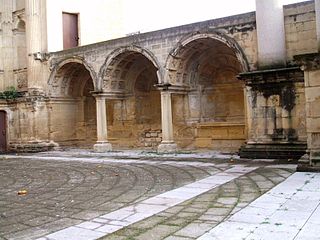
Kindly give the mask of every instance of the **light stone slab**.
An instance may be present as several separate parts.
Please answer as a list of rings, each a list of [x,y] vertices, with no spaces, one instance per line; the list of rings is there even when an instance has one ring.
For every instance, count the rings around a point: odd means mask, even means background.
[[[246,239],[255,228],[255,224],[244,223],[234,222],[226,221],[228,222],[223,222],[228,225],[229,229],[224,228],[226,226],[221,224],[214,228],[215,231],[210,231],[197,239],[201,240],[222,240],[231,239],[233,240],[238,239],[242,239],[240,240]]]
[[[104,224],[98,223],[87,221],[88,222],[84,222],[75,226],[91,230],[94,229],[95,229],[102,226]]]
[[[175,206],[177,202],[181,201],[180,199],[172,198],[168,198],[160,196],[155,196],[157,197],[153,197],[148,199],[143,202],[146,204],[153,204],[157,205],[155,204],[163,205],[171,207],[171,206]]]
[[[318,240],[319,238],[319,234],[320,224],[311,223],[307,223],[299,233],[295,239],[296,240]],[[320,217],[319,215],[318,217]]]
[[[103,235],[117,231],[123,228],[125,226],[120,226],[112,225],[106,224],[108,225],[105,225],[95,230],[98,232],[103,233],[105,233],[101,235]]]
[[[225,239],[242,240],[261,239],[286,240],[318,239],[313,236],[319,237],[320,217],[320,197],[316,188],[319,186],[317,185],[319,173],[294,173],[288,179],[257,199],[246,207],[235,214],[199,238],[201,240],[216,239],[214,240]]]
[[[57,232],[50,234],[47,236],[49,239],[56,240],[92,240],[97,239],[103,236],[104,234],[105,233],[94,231],[73,226],[68,228],[67,228]]]

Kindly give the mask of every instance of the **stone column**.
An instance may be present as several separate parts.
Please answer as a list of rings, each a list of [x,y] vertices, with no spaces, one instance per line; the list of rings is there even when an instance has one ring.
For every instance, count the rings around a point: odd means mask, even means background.
[[[111,151],[112,149],[112,145],[108,142],[107,137],[107,124],[106,105],[106,98],[103,96],[96,95],[98,96],[95,96],[96,100],[96,104],[97,124],[97,141],[95,145],[94,146],[94,150],[98,152],[104,152]]]
[[[316,22],[317,26],[316,24],[317,32],[317,38],[318,48],[318,52],[320,52],[320,0],[315,0],[315,4],[316,18]]]
[[[174,141],[173,136],[173,128],[172,113],[171,92],[167,90],[162,90],[161,93],[161,101],[162,131],[162,141],[160,145],[158,147],[158,152],[165,153],[174,152],[177,150],[177,146]]]
[[[47,49],[46,9],[46,1],[32,0],[25,0],[26,27],[27,54],[28,84],[28,89],[42,89],[44,85],[47,81],[48,76],[47,67],[41,62],[45,61]]]
[[[285,65],[286,61],[285,31],[284,26],[284,22],[283,7],[280,0],[256,0],[256,18],[258,41],[258,56],[259,68],[273,68]]]

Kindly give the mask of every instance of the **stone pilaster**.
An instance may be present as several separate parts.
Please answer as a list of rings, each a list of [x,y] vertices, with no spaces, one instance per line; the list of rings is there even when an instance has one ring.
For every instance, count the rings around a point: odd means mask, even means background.
[[[304,169],[311,170],[315,169],[320,172],[320,53],[311,54],[295,56],[295,58],[301,65],[304,72],[305,86],[306,110],[306,126],[307,132],[308,154],[308,166],[301,167],[302,171]]]
[[[1,20],[0,24],[0,28],[2,32],[2,43],[0,47],[0,56],[2,59],[3,66],[0,66],[0,71],[3,70],[3,81],[0,81],[0,91],[6,90],[7,87],[11,86],[15,86],[14,79],[14,73],[13,69],[14,65],[14,57],[13,34],[13,21],[14,1],[10,0],[0,0],[0,4],[2,5],[2,12],[0,20]]]
[[[320,52],[320,0],[315,0],[315,6],[316,16],[316,20],[317,36],[318,52]]]
[[[282,66],[284,66],[286,62],[286,56],[285,35],[284,22],[283,7],[280,0],[256,0],[256,18],[258,41],[258,58],[259,68],[272,68]]]
[[[95,95],[96,100],[96,104],[97,124],[97,141],[95,145],[94,146],[94,150],[98,152],[104,152],[111,151],[112,149],[112,145],[108,142],[107,137],[107,124],[106,105],[106,98],[103,96]]]
[[[25,4],[26,10],[25,9],[26,21],[26,34],[27,48],[27,52],[28,85],[28,89],[36,89],[36,91],[31,90],[31,94],[37,94],[39,89],[43,89],[44,85],[47,81],[48,77],[47,65],[46,67],[43,62],[46,60],[47,44],[47,37],[46,14],[46,1],[32,0],[25,0]]]
[[[173,132],[173,128],[172,111],[171,92],[168,90],[164,88],[161,92],[161,115],[162,123],[162,141],[160,145],[158,147],[158,152],[165,153],[173,152],[177,151],[177,146],[175,142],[174,143]]]

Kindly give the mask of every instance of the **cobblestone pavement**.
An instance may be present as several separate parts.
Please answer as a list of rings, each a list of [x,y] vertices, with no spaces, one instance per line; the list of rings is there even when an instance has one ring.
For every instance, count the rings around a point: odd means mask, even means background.
[[[0,239],[71,239],[69,238],[50,238],[54,233],[76,225],[80,226],[90,223],[90,228],[101,226],[101,221],[96,221],[99,217],[114,211],[146,201],[151,198],[167,192],[218,174],[224,174],[238,166],[248,171],[205,191],[201,192],[195,197],[172,204],[150,216],[146,216],[131,224],[102,238],[103,239],[145,239],[150,240],[165,239],[170,240],[195,239],[207,232],[227,217],[243,208],[255,199],[291,175],[294,170],[294,165],[258,165],[250,170],[252,163],[236,163],[231,160],[203,162],[199,161],[166,161],[163,157],[160,161],[134,160],[114,160],[99,156],[87,156],[83,155],[76,159],[70,156],[60,155],[57,161],[55,154],[49,155],[39,155],[17,156],[10,156],[0,159]],[[26,190],[27,194],[17,195],[20,190]],[[78,236],[73,239],[83,239]]]

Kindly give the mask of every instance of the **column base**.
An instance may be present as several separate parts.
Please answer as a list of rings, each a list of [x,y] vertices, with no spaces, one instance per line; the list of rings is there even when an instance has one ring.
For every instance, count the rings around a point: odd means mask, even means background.
[[[297,168],[297,171],[302,172],[320,172],[320,152],[317,153],[313,152],[309,152],[309,154],[306,154],[300,159],[299,160]]]
[[[177,144],[173,142],[168,142],[170,143],[161,143],[158,147],[158,148],[157,152],[160,153],[172,153],[177,152]]]
[[[103,152],[107,152],[112,151],[112,145],[108,142],[97,142],[93,147],[94,151],[102,153]]]

